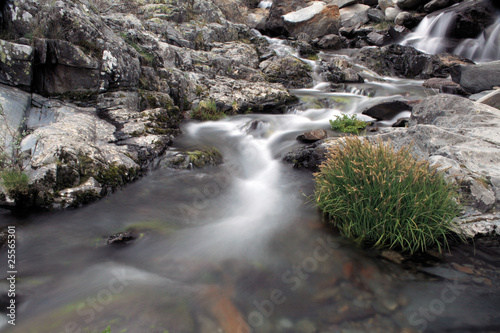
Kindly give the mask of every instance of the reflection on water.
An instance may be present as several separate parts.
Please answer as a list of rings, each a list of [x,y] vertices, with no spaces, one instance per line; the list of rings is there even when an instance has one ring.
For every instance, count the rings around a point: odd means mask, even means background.
[[[424,97],[427,93],[418,82],[405,80],[391,83],[369,83],[357,87],[375,91],[374,97],[349,93],[334,93],[322,90],[296,91],[303,103],[293,113],[285,115],[243,115],[216,122],[187,123],[176,143],[179,148],[215,147],[223,153],[224,163],[221,167],[180,171],[161,168],[139,181],[95,204],[73,211],[40,214],[21,219],[6,215],[0,216],[2,225],[16,224],[18,233],[18,302],[16,327],[4,325],[2,332],[100,332],[110,324],[113,332],[324,332],[417,332],[424,329],[436,332],[459,327],[480,327],[486,323],[494,328],[500,323],[492,310],[469,306],[474,299],[490,294],[497,281],[474,282],[467,275],[445,279],[409,271],[358,249],[322,224],[322,216],[307,202],[306,195],[312,192],[311,174],[284,164],[280,158],[290,149],[299,145],[294,138],[304,130],[318,128],[329,129],[328,120],[341,113],[358,113],[373,102],[395,97],[413,99]],[[107,236],[126,230],[133,230],[138,238],[126,246],[116,247],[105,246]],[[484,301],[493,309],[499,305],[497,298]],[[1,262],[1,275],[6,271],[5,262]]]

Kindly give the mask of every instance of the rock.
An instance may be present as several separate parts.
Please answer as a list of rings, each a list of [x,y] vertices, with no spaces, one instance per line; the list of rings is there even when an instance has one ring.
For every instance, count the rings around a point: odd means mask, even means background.
[[[414,10],[426,4],[429,0],[396,0],[396,4],[400,9],[405,10]]]
[[[65,208],[70,207],[75,208],[95,201],[101,198],[103,189],[100,183],[91,176],[87,181],[80,185],[76,187],[63,190],[59,192],[59,198],[56,200],[62,203],[60,208]]]
[[[439,10],[445,8],[449,6],[451,2],[451,0],[431,0],[431,1],[424,5],[424,11],[428,13],[435,12],[433,11]]]
[[[137,237],[132,233],[134,232],[119,232],[119,233],[112,235],[107,238],[106,245],[114,245],[112,246],[119,245],[124,245],[135,239]]]
[[[26,116],[31,104],[31,95],[19,89],[2,85],[0,83],[0,105],[3,111],[0,117],[0,152],[5,153],[6,157],[9,156],[11,157],[6,159],[11,161],[8,162],[13,162],[13,143],[21,134],[21,130]]]
[[[409,119],[411,118],[400,118],[396,120],[396,122],[391,126],[397,128],[399,128],[397,127],[403,128],[407,127],[409,123]]]
[[[262,10],[258,12],[252,13],[248,15],[247,24],[249,28],[256,29],[261,31],[265,30],[266,25],[267,21],[268,11],[264,10]]]
[[[288,31],[286,30],[283,16],[294,11],[307,7],[309,4],[304,0],[294,0],[290,1],[286,0],[273,0],[268,19],[266,23],[266,31],[272,36],[288,35]]]
[[[386,37],[383,35],[379,33],[372,31],[367,36],[367,40],[370,45],[383,46],[386,42]]]
[[[378,0],[378,3],[381,10],[385,12],[387,8],[391,7],[395,7],[396,5],[396,0]]]
[[[407,28],[406,27],[397,25],[398,26],[392,26],[390,27],[388,32],[394,41],[399,41],[406,35],[410,33],[410,30]]]
[[[380,48],[363,48],[357,53],[353,55],[353,60],[361,63],[380,74],[384,75],[401,77],[426,79],[432,77],[448,77],[453,59],[460,62],[462,58],[451,56],[443,58],[438,55],[428,55],[411,47],[394,44]]]
[[[478,211],[473,211],[467,210],[466,214],[459,219],[460,228],[463,233],[469,237],[479,236],[496,235],[500,235],[500,214],[484,214]]]
[[[385,20],[385,15],[383,11],[379,9],[374,8],[370,8],[367,12],[368,17],[372,22],[379,23]]]
[[[310,66],[295,57],[288,56],[286,57],[274,57],[261,63],[259,67],[266,76],[269,82],[275,82],[283,84],[287,88],[304,88],[311,87],[313,82],[311,75],[311,70]]]
[[[500,61],[495,61],[474,65],[460,65],[452,67],[451,75],[454,82],[459,83],[464,90],[470,93],[477,93],[486,90],[490,90],[496,86],[500,86]]]
[[[343,45],[342,40],[339,36],[334,34],[323,36],[316,44],[317,47],[322,49],[339,50],[343,48]]]
[[[290,35],[297,37],[303,34],[309,35],[310,40],[319,37],[331,34],[337,34],[340,27],[341,15],[337,6],[335,5],[325,5],[323,2],[315,1],[310,6],[287,14],[283,16],[285,26]]]
[[[35,64],[35,72],[34,85],[35,91],[41,94],[48,95],[61,94],[71,92],[85,93],[86,92],[95,93],[99,90],[100,80],[100,74],[99,65],[97,61],[89,57],[78,47],[68,42],[60,40],[56,40],[36,39],[35,44],[37,52],[37,58]]]
[[[394,23],[397,25],[401,25],[407,27],[413,25],[413,15],[408,12],[404,11],[399,13],[394,20]]]
[[[321,76],[327,81],[334,83],[361,83],[365,80],[353,69],[349,63],[345,58],[337,57],[332,57],[328,63],[322,63],[321,72]]]
[[[315,172],[319,170],[319,166],[322,162],[326,160],[327,147],[322,141],[318,141],[310,146],[300,147],[293,150],[287,153],[283,159],[285,161],[293,165],[294,168],[305,168]]]
[[[471,280],[471,278],[468,274],[444,267],[420,267],[419,270],[428,274],[439,277],[444,279],[462,282],[467,282]]]
[[[200,149],[202,150],[190,151],[170,151],[166,153],[164,166],[176,169],[188,169],[201,168],[211,166],[215,166],[223,163],[223,157],[221,153],[216,149]]]
[[[354,27],[365,24],[369,21],[368,14],[369,6],[360,4],[357,4],[352,6],[340,9],[341,25],[343,27]]]
[[[377,104],[366,109],[361,114],[367,115],[378,120],[391,120],[400,113],[404,111],[412,111],[412,106],[404,101],[395,100],[393,101],[385,101],[381,103]]]
[[[475,38],[490,25],[494,22],[496,10],[489,0],[480,0],[476,1],[465,1],[453,7],[453,13],[456,15],[452,25],[448,29],[448,36],[452,38],[462,39],[467,38]],[[436,11],[430,15],[438,15],[441,11]],[[447,11],[447,8],[442,11]]]
[[[479,103],[481,103],[500,109],[500,89],[497,89],[483,97],[476,101]]]
[[[301,141],[305,143],[312,143],[321,140],[325,139],[327,137],[327,133],[325,130],[321,129],[318,129],[314,130],[308,131],[302,134],[297,137],[297,140]]]
[[[388,7],[385,11],[385,17],[387,21],[391,22],[395,22],[396,17],[401,13],[402,13],[402,10],[398,8],[394,7]]]
[[[332,0],[331,4],[335,4],[336,5],[341,9],[345,7],[347,7],[358,4],[359,1],[357,0]]]
[[[0,83],[6,84],[11,86],[18,87],[23,90],[30,92],[33,78],[33,63],[34,55],[33,48],[27,45],[17,44],[2,40],[0,40]]]

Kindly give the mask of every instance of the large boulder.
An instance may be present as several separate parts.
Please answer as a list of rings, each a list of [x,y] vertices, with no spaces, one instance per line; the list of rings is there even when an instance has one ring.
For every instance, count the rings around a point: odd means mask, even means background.
[[[454,66],[458,63],[465,63],[465,59],[451,55],[430,55],[417,50],[412,47],[394,44],[380,48],[364,48],[354,55],[353,59],[361,63],[380,74],[385,75],[401,77],[426,79],[432,77],[447,77],[450,73],[450,67]]]
[[[285,57],[274,57],[261,63],[259,66],[260,68],[266,76],[269,82],[280,83],[289,88],[305,88],[312,87],[313,80],[311,74],[311,67],[299,59],[291,56]]]
[[[283,16],[287,14],[301,9],[309,6],[308,1],[304,0],[274,0],[270,10],[270,13],[266,23],[266,30],[270,35],[274,36],[287,35],[288,33],[287,29],[285,28],[285,24]]]
[[[31,104],[31,94],[25,92],[16,88],[0,84],[0,151],[7,160],[8,164],[12,164],[15,151],[15,141],[21,136],[21,132],[24,124],[24,120]]]
[[[27,91],[30,91],[33,77],[33,64],[34,54],[32,46],[13,43],[4,40],[0,40],[0,83],[9,85],[20,88]]]
[[[331,34],[337,34],[340,26],[340,15],[338,6],[334,5],[326,5],[323,2],[317,1],[307,7],[287,14],[283,16],[285,27],[291,36],[299,37],[305,34],[311,39]]]
[[[368,17],[368,11],[370,8],[370,6],[359,4],[340,9],[341,23],[342,27],[357,27],[366,23],[370,20]]]
[[[491,90],[496,86],[500,86],[500,61],[496,61],[473,65],[459,65],[453,67],[451,73],[453,81],[460,84],[464,90],[470,93],[477,93],[486,90]]]

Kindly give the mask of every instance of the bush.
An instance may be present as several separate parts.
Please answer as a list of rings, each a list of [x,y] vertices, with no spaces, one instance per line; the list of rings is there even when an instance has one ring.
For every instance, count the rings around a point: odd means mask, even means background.
[[[350,116],[344,114],[343,116],[339,116],[334,120],[330,120],[331,128],[333,130],[345,133],[358,134],[367,127],[367,123],[356,118],[358,117],[354,114]]]
[[[202,121],[209,120],[218,120],[222,118],[227,115],[223,111],[218,109],[215,101],[210,99],[211,100],[204,100],[200,102],[197,108],[193,111],[192,116],[193,119],[202,120]]]
[[[441,253],[443,246],[448,248],[448,239],[454,226],[453,219],[458,216],[460,209],[456,199],[458,191],[455,185],[447,183],[442,172],[438,171],[435,166],[430,167],[429,162],[416,160],[410,153],[411,147],[406,146],[396,152],[391,143],[383,143],[380,139],[376,144],[354,137],[344,138],[342,143],[331,149],[328,158],[320,167],[320,171],[315,174],[315,189],[314,198],[317,206],[331,217],[333,222],[343,235],[360,243],[367,243],[374,247],[382,247],[395,248],[412,253],[425,250],[432,246],[437,245]]]

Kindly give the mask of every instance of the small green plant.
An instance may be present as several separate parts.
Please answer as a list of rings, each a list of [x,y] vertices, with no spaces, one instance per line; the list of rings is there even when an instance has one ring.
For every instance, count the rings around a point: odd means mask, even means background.
[[[359,120],[355,114],[348,116],[346,113],[341,116],[337,116],[336,120],[330,120],[331,128],[336,131],[345,133],[358,134],[367,127],[367,123],[363,121]]]
[[[29,179],[28,175],[21,171],[17,169],[4,169],[0,174],[1,184],[9,194],[15,193],[22,194],[27,194],[29,189]]]
[[[215,101],[211,99],[209,100],[204,100],[199,103],[198,107],[196,107],[191,116],[194,119],[205,121],[208,120],[218,120],[222,118],[227,115],[223,111],[218,109]]]
[[[395,248],[412,253],[425,250],[436,245],[441,252],[443,248],[448,248],[448,240],[455,225],[453,220],[461,212],[457,200],[458,191],[456,186],[447,182],[442,172],[438,171],[436,166],[431,167],[428,161],[418,161],[410,154],[411,147],[407,146],[395,151],[391,143],[385,143],[380,140],[375,144],[357,137],[348,137],[330,150],[327,160],[320,167],[320,171],[315,174],[315,191],[313,197],[316,205],[325,213],[329,215],[342,234],[360,244],[365,243],[378,248],[382,247]]]

